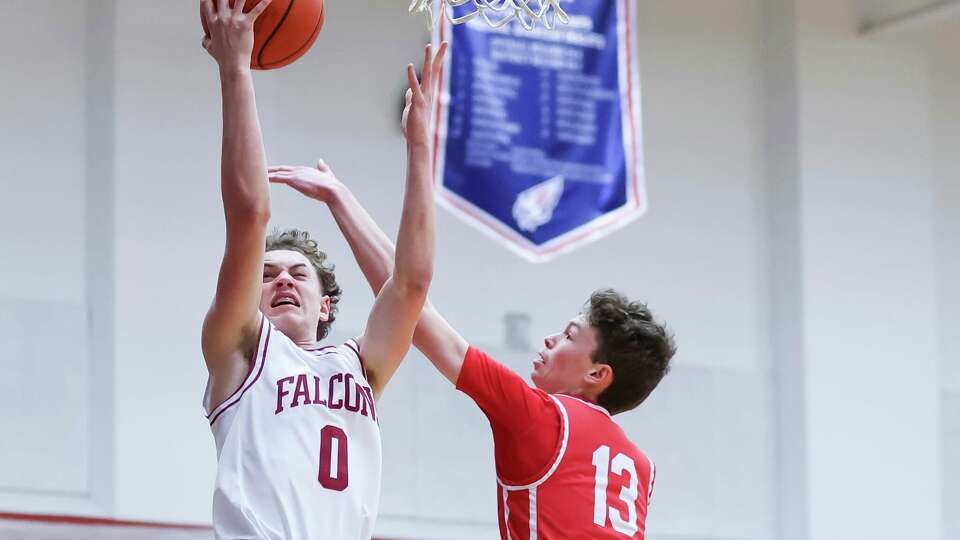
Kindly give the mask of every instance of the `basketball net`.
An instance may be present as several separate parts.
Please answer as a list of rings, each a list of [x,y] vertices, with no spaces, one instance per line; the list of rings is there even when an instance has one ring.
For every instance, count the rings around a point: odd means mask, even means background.
[[[413,0],[408,11],[412,13],[426,13],[432,26],[435,20],[440,17],[434,13],[435,2],[439,1],[442,12],[452,24],[464,24],[479,16],[491,27],[498,28],[516,19],[527,30],[532,30],[540,20],[546,29],[552,29],[558,21],[565,24],[569,21],[568,16],[560,6],[560,0]],[[453,15],[456,8],[459,15]]]

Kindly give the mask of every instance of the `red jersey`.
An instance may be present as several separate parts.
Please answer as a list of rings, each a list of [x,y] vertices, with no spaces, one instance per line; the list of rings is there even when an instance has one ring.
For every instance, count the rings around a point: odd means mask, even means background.
[[[500,533],[503,540],[570,539],[644,539],[647,509],[655,478],[655,466],[625,435],[606,410],[597,405],[567,395],[552,395],[531,387],[518,375],[472,346],[467,352],[456,386],[476,402],[489,419],[494,434]]]

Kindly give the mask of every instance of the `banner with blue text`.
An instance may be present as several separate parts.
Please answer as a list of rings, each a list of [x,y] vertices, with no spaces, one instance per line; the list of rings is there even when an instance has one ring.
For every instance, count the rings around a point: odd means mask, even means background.
[[[626,225],[646,210],[641,127],[640,94],[635,45],[635,0],[570,0],[562,4],[571,22],[528,31],[515,22],[493,29],[478,18],[461,25],[452,25],[443,16],[434,30],[434,41],[449,40],[450,48],[441,78],[436,119],[434,170],[439,203],[530,261],[544,262]]]

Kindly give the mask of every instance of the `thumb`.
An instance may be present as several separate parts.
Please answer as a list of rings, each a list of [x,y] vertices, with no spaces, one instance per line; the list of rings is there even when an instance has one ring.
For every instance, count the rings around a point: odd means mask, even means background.
[[[318,159],[317,164],[317,169],[323,172],[329,171],[329,168],[323,159]]]

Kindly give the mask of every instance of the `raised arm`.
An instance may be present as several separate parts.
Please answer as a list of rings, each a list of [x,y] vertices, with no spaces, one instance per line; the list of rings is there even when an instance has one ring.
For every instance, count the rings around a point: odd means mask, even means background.
[[[270,168],[269,177],[271,182],[286,184],[306,195],[328,205],[342,233],[350,246],[359,265],[375,295],[379,294],[393,272],[395,253],[393,244],[346,186],[342,184],[324,162],[320,161],[316,168],[283,166]],[[444,376],[455,384],[468,347],[467,343],[427,301],[413,335],[413,344],[423,352]],[[435,61],[434,72],[438,71],[440,63]]]
[[[269,178],[271,182],[285,184],[316,200],[327,204],[341,232],[350,246],[359,266],[376,296],[392,273],[394,261],[394,245],[349,189],[337,179],[326,163],[321,160],[316,168],[284,166],[270,168]],[[428,300],[424,306],[413,336],[413,343],[447,379],[455,385],[469,344],[440,314]]]
[[[203,41],[204,48],[217,61],[221,81],[223,125],[221,172],[221,187],[226,227],[226,243],[214,300],[203,324],[202,349],[210,377],[209,387],[210,407],[215,407],[241,384],[246,374],[247,352],[255,347],[262,279],[265,235],[270,215],[269,185],[266,178],[266,163],[256,106],[253,82],[249,66],[253,43],[253,23],[272,0],[262,0],[248,13],[242,13],[244,2],[238,1],[233,9],[227,0],[201,0],[201,9],[210,33]]]
[[[430,176],[430,153],[428,127],[432,104],[432,76],[434,60],[431,46],[426,46],[422,82],[418,80],[414,66],[409,63],[407,71],[410,86],[402,124],[407,143],[407,172],[393,273],[378,293],[362,336],[358,339],[374,392],[379,395],[395,372],[407,351],[424,303],[432,276],[434,252],[434,218],[432,184]],[[441,59],[444,49],[437,54],[437,59]]]

